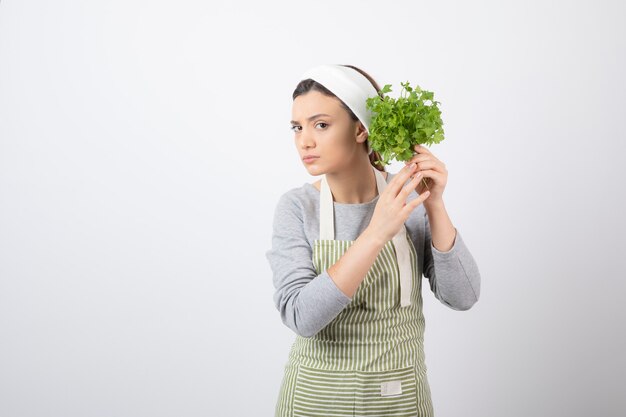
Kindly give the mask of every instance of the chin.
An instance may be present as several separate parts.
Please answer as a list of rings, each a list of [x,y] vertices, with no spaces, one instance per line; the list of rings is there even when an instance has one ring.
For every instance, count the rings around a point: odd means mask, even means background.
[[[323,170],[318,167],[315,166],[305,165],[305,169],[307,170],[310,175],[314,176],[318,176],[323,174],[324,173]]]

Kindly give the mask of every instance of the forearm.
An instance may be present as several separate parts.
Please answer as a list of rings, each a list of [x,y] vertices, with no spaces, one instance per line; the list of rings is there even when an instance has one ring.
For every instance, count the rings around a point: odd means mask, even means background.
[[[338,288],[349,297],[352,298],[382,249],[386,243],[371,233],[370,229],[365,229],[361,234],[344,253],[337,262],[328,268],[327,272]]]
[[[452,248],[456,234],[455,228],[450,219],[445,207],[443,200],[439,200],[430,203],[430,204],[423,203],[427,213],[430,225],[431,233],[431,238],[433,246],[438,250],[442,252],[447,252]]]

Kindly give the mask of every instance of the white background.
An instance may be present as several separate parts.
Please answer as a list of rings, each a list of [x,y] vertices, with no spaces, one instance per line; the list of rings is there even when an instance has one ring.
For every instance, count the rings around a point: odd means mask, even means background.
[[[281,193],[317,178],[309,176],[298,157],[289,126],[292,93],[303,70],[321,63],[353,64],[370,73],[381,84],[409,81],[433,92],[441,105],[446,140],[430,149],[449,169],[444,199],[451,218],[478,263],[482,277],[481,299],[470,311],[448,309],[424,286],[427,363],[436,417],[543,416],[625,416],[625,313],[624,196],[626,32],[623,20],[626,8],[621,1],[427,2],[334,1],[298,2],[118,1],[5,1],[0,2],[0,416],[272,416],[284,366],[295,334],[283,325],[272,301],[272,274],[264,255],[270,244],[273,210]],[[399,162],[386,169],[396,173]]]

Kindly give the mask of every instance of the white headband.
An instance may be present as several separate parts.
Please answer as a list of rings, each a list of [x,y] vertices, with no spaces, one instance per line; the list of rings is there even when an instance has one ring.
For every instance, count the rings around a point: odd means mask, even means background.
[[[367,98],[378,96],[378,93],[369,80],[358,71],[352,68],[334,64],[322,64],[305,71],[301,77],[301,81],[309,78],[321,84],[335,95],[346,104],[363,124],[369,135],[369,125],[373,113],[367,108],[366,103]],[[367,151],[369,155],[372,152],[368,137],[367,144]]]

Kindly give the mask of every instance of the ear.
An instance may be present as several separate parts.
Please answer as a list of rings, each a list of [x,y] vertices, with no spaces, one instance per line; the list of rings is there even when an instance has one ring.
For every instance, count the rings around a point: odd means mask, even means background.
[[[366,142],[369,135],[366,128],[365,127],[360,121],[357,121],[355,125],[356,125],[356,128],[355,135],[358,143],[364,143]]]

